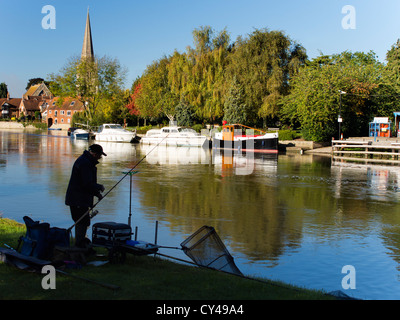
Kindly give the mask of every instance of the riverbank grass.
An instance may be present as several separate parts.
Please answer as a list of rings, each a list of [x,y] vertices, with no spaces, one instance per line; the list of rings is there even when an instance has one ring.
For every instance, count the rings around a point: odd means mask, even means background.
[[[215,271],[180,264],[151,256],[145,256],[139,257],[128,254],[124,264],[107,264],[98,267],[86,266],[79,270],[65,269],[69,275],[57,273],[56,278],[56,290],[46,290],[42,288],[43,274],[26,272],[0,262],[0,299],[48,300],[52,299],[97,300],[223,300],[273,300],[296,299],[317,300],[334,298],[319,291],[309,290],[281,283],[264,280],[260,281],[243,278]],[[7,244],[15,248],[19,237],[25,234],[25,226],[12,220],[0,217],[0,246]],[[103,284],[111,284],[121,289],[111,289]],[[89,279],[97,283],[87,281]]]

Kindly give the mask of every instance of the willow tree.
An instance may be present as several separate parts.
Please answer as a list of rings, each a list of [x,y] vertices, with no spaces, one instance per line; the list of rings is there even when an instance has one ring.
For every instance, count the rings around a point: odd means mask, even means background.
[[[194,47],[189,47],[185,53],[174,52],[171,56],[161,58],[148,66],[140,79],[141,91],[136,100],[136,104],[142,116],[153,117],[163,114],[174,121],[176,107],[182,99],[192,106],[193,111],[198,118],[212,120],[223,115],[223,109],[226,83],[225,82],[224,73],[228,60],[229,34],[224,30],[215,34],[211,27],[202,27],[193,31]]]
[[[270,31],[267,29],[256,30],[246,38],[239,37],[235,43],[233,53],[230,58],[230,63],[227,70],[228,78],[232,79],[236,76],[238,80],[243,86],[245,99],[245,103],[250,109],[249,120],[253,119],[254,122],[257,117],[268,118],[273,118],[279,115],[279,100],[288,93],[289,85],[289,80],[298,70],[300,66],[304,64],[307,57],[304,48],[300,45],[293,41],[281,31]]]
[[[229,54],[230,40],[229,34],[225,29],[217,33],[210,27],[207,26],[194,29],[193,34],[194,48],[189,47],[186,53],[186,59],[189,65],[188,68],[186,89],[182,90],[186,100],[190,102],[195,108],[197,117],[212,121],[223,116],[224,100],[227,89],[227,85],[225,77],[225,71],[229,62],[228,58]]]

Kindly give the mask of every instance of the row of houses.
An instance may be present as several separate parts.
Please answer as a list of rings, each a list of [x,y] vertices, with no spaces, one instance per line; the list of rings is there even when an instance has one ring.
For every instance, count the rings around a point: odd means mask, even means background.
[[[75,98],[62,98],[54,97],[44,82],[30,87],[21,99],[17,98],[10,98],[9,95],[5,98],[0,99],[1,117],[8,119],[25,117],[29,119],[37,119],[38,117],[50,127],[55,125],[59,127],[69,128],[72,121],[73,114],[84,110],[84,106],[82,102]],[[94,62],[94,54],[89,14],[88,8],[85,30],[84,39],[82,48],[81,59],[88,59]]]
[[[1,118],[6,119],[17,119],[24,117],[29,120],[40,118],[42,122],[46,122],[49,128],[54,125],[62,127],[70,127],[73,114],[84,110],[84,106],[82,102],[75,98],[62,98],[62,102],[59,97],[54,97],[44,82],[30,87],[24,95],[20,98],[10,98],[8,93],[7,98],[0,98]]]

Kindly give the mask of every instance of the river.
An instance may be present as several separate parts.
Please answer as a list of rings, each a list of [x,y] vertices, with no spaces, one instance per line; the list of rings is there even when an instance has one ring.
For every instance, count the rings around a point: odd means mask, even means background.
[[[130,198],[130,178],[124,179],[96,206],[100,213],[92,222],[112,221],[128,223],[131,198],[132,227],[138,226],[138,239],[154,242],[156,221],[158,221],[158,244],[175,247],[203,225],[213,226],[233,257],[238,268],[246,275],[253,277],[263,277],[309,288],[322,289],[328,292],[338,290],[359,299],[400,299],[400,293],[400,168],[396,166],[373,166],[339,163],[333,163],[330,156],[286,154],[257,156],[242,154],[228,155],[196,148],[146,147],[139,144],[113,143],[100,143],[108,156],[101,159],[98,168],[98,180],[109,190],[140,160],[145,157],[137,168],[139,172],[132,177],[133,190]],[[53,226],[67,228],[72,225],[68,207],[64,203],[65,193],[74,161],[89,145],[84,141],[73,141],[62,131],[45,132],[26,130],[0,130],[0,215],[22,222],[25,214],[36,220],[49,222]],[[187,259],[181,250],[161,249],[161,253]]]

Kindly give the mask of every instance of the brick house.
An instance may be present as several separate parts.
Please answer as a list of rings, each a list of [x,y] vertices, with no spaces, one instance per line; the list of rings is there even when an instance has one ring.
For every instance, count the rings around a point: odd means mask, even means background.
[[[69,128],[71,124],[72,120],[72,116],[77,112],[84,111],[84,104],[79,100],[75,98],[65,98],[55,97],[47,102],[47,106],[42,115],[42,119],[47,122],[49,128],[53,125],[57,125],[58,127],[62,127]]]
[[[19,109],[19,116],[23,115],[29,119],[34,119],[37,114],[44,112],[45,109],[49,100],[50,100],[54,97],[48,88],[44,83],[39,83],[41,84],[32,85],[23,96],[20,102]]]
[[[18,98],[10,98],[9,93],[8,93],[6,98],[0,98],[1,118],[8,119],[14,118],[18,118],[19,116],[19,107],[22,99]]]
[[[19,112],[21,116],[23,115],[27,117],[29,119],[35,119],[37,112],[41,113],[45,109],[46,103],[49,99],[45,97],[39,96],[28,96],[26,99],[22,97],[19,107]]]

